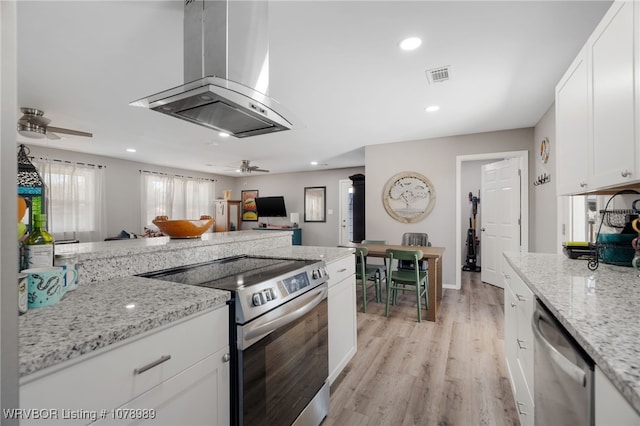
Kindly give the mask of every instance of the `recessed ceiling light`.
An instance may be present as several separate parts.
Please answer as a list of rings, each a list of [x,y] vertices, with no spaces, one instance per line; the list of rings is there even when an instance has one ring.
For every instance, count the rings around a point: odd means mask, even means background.
[[[400,42],[400,48],[403,50],[407,50],[407,51],[416,49],[420,46],[422,42],[420,38],[416,37],[410,37],[405,39]]]
[[[127,148],[126,151],[128,152],[135,153],[136,151],[136,149],[132,148]]]
[[[219,135],[221,137],[228,137],[231,135],[228,133],[224,132],[220,132]]]
[[[310,164],[314,166],[318,165],[318,162],[316,161],[311,161]]]
[[[440,108],[440,107],[436,105],[432,105],[425,108],[426,113],[427,112],[435,112],[439,110]]]

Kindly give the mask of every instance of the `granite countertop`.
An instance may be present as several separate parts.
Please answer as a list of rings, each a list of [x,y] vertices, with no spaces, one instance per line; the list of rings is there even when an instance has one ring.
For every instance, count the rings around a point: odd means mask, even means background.
[[[187,239],[173,239],[169,237],[138,238],[119,240],[93,242],[74,244],[64,244],[55,247],[56,254],[65,253],[77,254],[83,259],[108,258],[114,255],[120,256],[139,255],[145,253],[155,253],[161,251],[172,251],[232,243],[237,243],[245,241],[266,240],[272,239],[272,235],[252,230],[206,233],[199,238]]]
[[[24,376],[129,338],[204,310],[225,304],[230,297],[228,292],[132,276],[79,286],[74,290],[69,292],[54,306],[32,309],[19,318],[19,376]]]
[[[640,413],[640,308],[640,278],[634,268],[615,266],[601,263],[596,271],[590,271],[587,267],[586,261],[569,259],[565,255],[505,252],[506,259],[534,293],[552,312],[636,410]]]
[[[30,310],[19,318],[19,373],[22,377],[162,326],[213,307],[224,305],[230,298],[230,292],[157,280],[130,275],[89,282],[84,281],[74,290],[67,293],[59,303],[53,306]],[[352,250],[333,247],[291,246],[268,246],[275,239],[261,238],[265,234],[258,231],[240,231],[235,233],[217,233],[203,240],[172,240],[165,238],[87,243],[64,249],[84,254],[83,259],[106,259],[103,263],[108,264],[114,255],[120,256],[114,267],[120,270],[129,252],[128,264],[136,264],[142,256],[177,247],[186,250],[196,247],[215,245],[228,248],[230,243],[238,245],[237,250],[246,250],[247,254],[274,258],[297,259],[319,259],[328,262],[352,255]],[[111,269],[113,265],[106,265],[105,270]],[[166,264],[162,262],[155,264],[157,271],[157,266]],[[181,260],[182,265],[190,263]],[[256,244],[256,234],[260,237]],[[246,249],[253,246],[253,251]]]
[[[260,256],[272,258],[296,259],[303,260],[323,260],[327,263],[349,256],[353,256],[354,250],[355,249],[335,247],[309,246],[293,246],[280,247],[267,250],[261,249],[247,253],[253,256]]]

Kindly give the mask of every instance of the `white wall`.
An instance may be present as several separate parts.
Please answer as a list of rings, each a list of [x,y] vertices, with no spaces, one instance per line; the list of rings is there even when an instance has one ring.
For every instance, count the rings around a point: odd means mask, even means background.
[[[456,170],[456,156],[472,154],[526,150],[532,151],[533,128],[495,132],[386,144],[365,147],[366,187],[366,201],[367,217],[366,232],[367,238],[385,240],[391,243],[400,243],[403,232],[425,232],[429,234],[432,245],[446,248],[443,259],[443,284],[455,285],[456,229],[459,224],[455,218]],[[395,174],[404,171],[413,171],[423,174],[433,182],[436,194],[436,203],[433,211],[422,221],[410,225],[396,221],[387,214],[382,203],[382,190],[388,179]]]
[[[529,223],[530,231],[529,248],[531,252],[553,253],[560,253],[561,247],[558,243],[558,198],[556,194],[556,153],[555,116],[555,104],[553,104],[534,128],[533,153],[530,159],[531,178],[529,196],[530,210]],[[540,144],[543,138],[548,138],[550,145],[550,157],[546,164],[541,161],[540,152]],[[536,186],[532,185],[537,179],[537,177],[546,174],[551,176],[551,182]]]
[[[216,179],[216,198],[222,198],[224,189],[234,188],[236,178],[199,172],[151,165],[140,162],[122,160],[114,158],[43,147],[28,144],[31,156],[104,165],[106,166],[106,193],[107,215],[107,236],[115,236],[123,230],[135,233],[142,233],[141,216],[141,187],[139,169],[173,174]]]
[[[287,213],[296,212],[300,214],[299,226],[302,230],[302,245],[337,246],[339,242],[339,180],[346,179],[350,176],[359,173],[364,173],[364,167],[351,168],[323,170],[310,172],[283,174],[254,174],[237,179],[232,198],[240,200],[241,190],[259,190],[259,196],[284,196]],[[304,222],[304,187],[326,186],[326,205],[327,211],[326,222]],[[276,225],[289,225],[289,218],[276,218],[270,222]],[[249,229],[257,226],[258,222],[243,222],[242,229]]]
[[[0,1],[0,132],[0,223],[0,270],[2,286],[0,288],[0,329],[0,405],[2,409],[18,408],[18,323],[17,292],[18,254],[17,235],[17,212],[16,208],[17,198],[16,182],[17,170],[17,152],[15,144],[16,133],[15,128],[17,109],[16,24],[16,3],[12,1]],[[19,422],[5,419],[3,415],[0,421],[3,425],[13,425]]]
[[[44,147],[29,145],[30,155],[36,157],[46,157],[63,160],[106,165],[107,236],[115,236],[123,230],[138,233],[142,232],[140,221],[141,211],[141,202],[140,169],[175,174],[216,179],[216,198],[223,198],[223,190],[232,189],[232,199],[241,199],[241,190],[258,190],[260,196],[283,195],[288,213],[299,211],[303,245],[336,246],[339,240],[338,232],[339,194],[338,181],[356,173],[364,173],[364,167],[323,170],[313,172],[282,174],[254,174],[241,177],[232,177],[158,166],[137,162]],[[327,223],[307,223],[303,222],[304,187],[327,186]],[[257,226],[259,222],[243,222],[240,229],[250,229]],[[276,225],[289,225],[289,220],[276,218],[270,222]]]

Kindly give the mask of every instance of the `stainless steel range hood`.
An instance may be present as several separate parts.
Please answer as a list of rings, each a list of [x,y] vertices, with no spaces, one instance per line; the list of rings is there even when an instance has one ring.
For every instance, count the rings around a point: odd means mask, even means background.
[[[131,103],[131,105],[144,107],[241,138],[292,129],[293,123],[285,118],[286,112],[278,102],[267,96],[269,79],[268,3],[263,1],[201,0],[185,0],[184,19],[184,78],[185,84],[147,97]]]

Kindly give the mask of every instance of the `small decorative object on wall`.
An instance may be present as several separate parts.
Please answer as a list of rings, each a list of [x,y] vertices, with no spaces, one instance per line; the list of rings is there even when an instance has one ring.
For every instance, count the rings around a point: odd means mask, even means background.
[[[383,189],[383,204],[388,214],[396,220],[405,223],[412,223],[417,222],[425,218],[432,210],[435,204],[436,198],[435,188],[429,179],[421,174],[414,172],[401,172],[390,178]]]
[[[304,187],[304,222],[326,222],[326,187]]]
[[[546,164],[548,162],[550,154],[550,143],[548,139],[549,138],[545,138],[541,141],[540,146],[540,158],[542,162],[542,163]]]
[[[259,190],[241,190],[242,212],[242,221],[258,221],[258,218],[255,200],[259,194]]]

